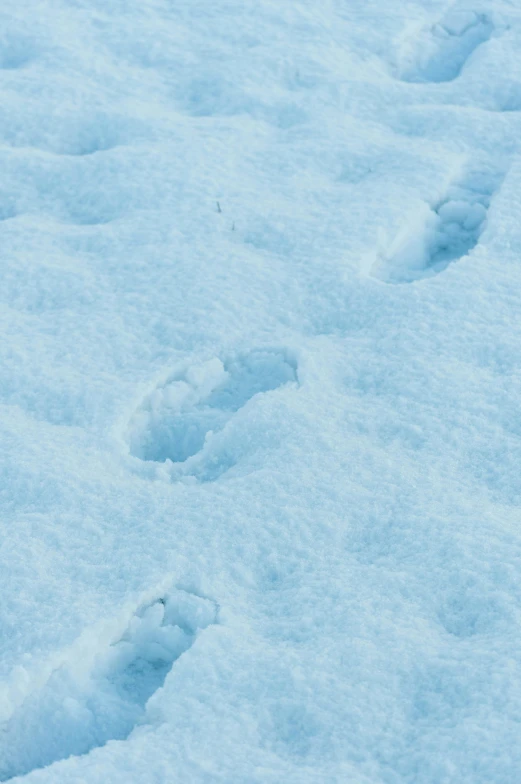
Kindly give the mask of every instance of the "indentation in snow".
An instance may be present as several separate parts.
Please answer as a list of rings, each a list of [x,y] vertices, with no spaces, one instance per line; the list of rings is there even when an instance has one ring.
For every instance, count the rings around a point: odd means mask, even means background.
[[[516,81],[506,81],[502,84],[494,85],[494,104],[492,108],[497,111],[504,112],[516,112],[521,110],[521,83]]]
[[[491,37],[495,27],[487,16],[466,10],[451,10],[435,25],[417,40],[403,47],[399,60],[398,75],[403,81],[414,82],[448,82],[457,78],[474,51]]]
[[[0,221],[8,220],[16,216],[18,213],[14,203],[14,199],[12,197],[8,197],[0,202]]]
[[[233,416],[258,394],[272,391],[287,383],[296,381],[296,364],[284,351],[270,350],[256,350],[224,362],[216,358],[189,368],[174,376],[165,384],[152,393],[132,418],[129,427],[130,453],[141,460],[185,465],[188,473],[214,479],[230,467],[230,459],[209,454],[204,471],[195,458],[205,452],[211,452],[211,442],[215,435],[224,429]]]
[[[38,50],[34,42],[22,36],[13,36],[9,38],[6,36],[0,39],[0,69],[5,70],[14,70],[22,68],[28,64],[38,56]]]
[[[181,106],[189,115],[196,117],[225,116],[232,116],[249,112],[252,107],[252,100],[238,86],[236,81],[225,78],[217,74],[205,73],[193,78],[187,85],[183,85],[183,89],[177,97]]]
[[[126,144],[140,134],[140,126],[130,118],[126,118],[116,115],[112,116],[108,114],[95,113],[87,117],[82,116],[68,118],[64,123],[64,131],[59,140],[54,145],[54,151],[67,155],[86,156],[99,152],[104,152],[122,144]]]
[[[144,721],[146,701],[163,685],[174,662],[193,645],[199,631],[217,621],[217,606],[214,602],[183,590],[176,590],[139,609],[131,619],[123,635],[111,645],[96,652],[94,656],[87,651],[83,662],[81,655],[56,669],[41,688],[30,694],[2,727],[0,733],[0,781],[6,781],[70,756],[83,754],[114,739],[125,739],[135,726]]]
[[[491,199],[503,180],[503,173],[484,170],[472,170],[449,188],[446,197],[431,208],[425,203],[419,212],[397,236],[388,253],[384,254],[372,267],[372,275],[390,283],[406,283],[425,277],[430,277],[442,271],[452,262],[464,257],[476,246],[485,227]]]
[[[481,634],[488,634],[502,623],[510,624],[514,622],[505,599],[499,591],[485,591],[473,574],[466,578],[469,584],[464,584],[443,599],[438,612],[439,619],[448,634],[461,639],[466,639]]]

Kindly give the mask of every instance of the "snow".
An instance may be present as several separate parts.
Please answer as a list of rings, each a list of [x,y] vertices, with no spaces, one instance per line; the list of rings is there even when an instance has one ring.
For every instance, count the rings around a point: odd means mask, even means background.
[[[201,366],[188,367],[180,378],[177,374],[163,386],[155,390],[131,420],[128,434],[131,454],[142,460],[168,464],[170,470],[175,462],[189,471],[195,470],[200,480],[210,470],[209,478],[216,478],[215,470],[221,475],[233,465],[221,454],[215,453],[216,434],[223,430],[233,417],[251,398],[290,382],[296,382],[296,364],[277,351],[255,350],[248,355],[231,359],[226,366],[218,359],[209,360]],[[199,455],[208,466],[202,474]],[[179,474],[174,474],[170,471],[172,478],[179,478]]]
[[[173,664],[193,643],[196,632],[215,621],[216,609],[211,602],[177,590],[173,595],[155,602],[134,615],[120,640],[103,650],[98,641],[86,640],[73,657],[56,668],[42,687],[27,696],[20,708],[6,725],[3,740],[2,780],[8,780],[72,755],[80,755],[115,738],[120,739],[127,737],[141,719],[148,700],[162,685]]]
[[[0,648],[0,780],[67,784],[209,782],[405,784],[511,784],[521,779],[520,725],[521,485],[520,258],[521,4],[510,1],[371,0],[215,1],[21,0],[0,10],[0,331],[0,501],[2,510]]]

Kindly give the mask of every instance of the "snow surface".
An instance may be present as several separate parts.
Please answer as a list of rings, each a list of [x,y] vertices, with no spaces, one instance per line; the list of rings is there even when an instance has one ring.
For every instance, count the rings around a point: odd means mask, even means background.
[[[17,0],[0,8],[0,347],[1,539],[0,780],[69,784],[258,783],[291,784],[516,784],[521,781],[521,85],[521,0],[186,0]]]

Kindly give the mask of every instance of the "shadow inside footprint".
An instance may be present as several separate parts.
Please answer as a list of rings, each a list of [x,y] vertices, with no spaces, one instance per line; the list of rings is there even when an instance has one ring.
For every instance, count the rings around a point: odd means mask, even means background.
[[[296,379],[296,365],[282,351],[256,350],[223,363],[218,359],[211,360],[201,365],[193,367],[174,377],[150,396],[132,418],[129,429],[130,453],[144,461],[183,463],[201,452],[212,436],[222,430],[235,413],[257,394],[270,391]],[[223,471],[216,470],[209,472],[217,475]]]
[[[111,646],[102,648],[94,657],[86,651],[85,656],[63,664],[53,671],[45,684],[27,697],[1,729],[0,736],[0,782],[8,780],[74,755],[81,755],[112,740],[123,740],[144,719],[146,701],[162,686],[175,661],[192,646],[199,631],[217,621],[217,607],[214,602],[182,590],[175,590],[170,594],[139,610],[132,618],[122,637]]]

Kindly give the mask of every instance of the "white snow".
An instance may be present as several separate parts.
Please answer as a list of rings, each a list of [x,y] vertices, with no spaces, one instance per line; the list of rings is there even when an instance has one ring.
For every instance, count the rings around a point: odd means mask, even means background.
[[[0,780],[41,784],[162,784],[210,782],[293,784],[513,784],[521,780],[521,359],[521,77],[521,4],[516,0],[321,0],[195,0],[181,4],[172,0],[20,0],[0,8],[0,488],[1,522]]]

